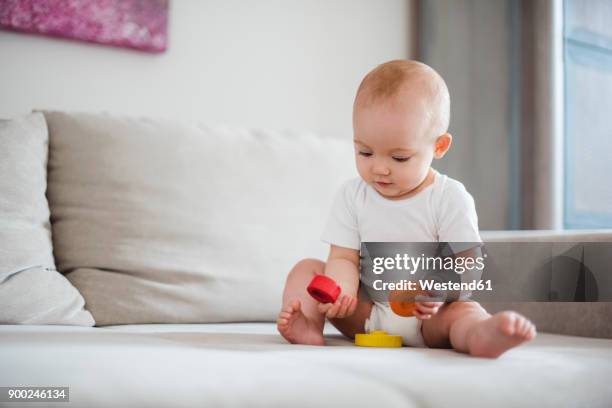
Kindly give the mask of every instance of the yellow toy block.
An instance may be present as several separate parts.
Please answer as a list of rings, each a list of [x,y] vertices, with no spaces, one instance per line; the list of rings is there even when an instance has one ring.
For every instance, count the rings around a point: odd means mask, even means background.
[[[369,334],[355,334],[355,346],[368,347],[395,348],[402,347],[402,337],[394,335],[389,335],[384,331],[374,331]]]

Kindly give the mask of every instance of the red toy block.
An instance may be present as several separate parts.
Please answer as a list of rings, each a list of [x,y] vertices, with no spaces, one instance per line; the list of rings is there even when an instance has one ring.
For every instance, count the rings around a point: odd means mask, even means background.
[[[341,292],[341,287],[332,279],[326,276],[322,275],[316,275],[308,286],[307,289],[308,293],[315,299],[321,303],[332,303],[336,301]]]

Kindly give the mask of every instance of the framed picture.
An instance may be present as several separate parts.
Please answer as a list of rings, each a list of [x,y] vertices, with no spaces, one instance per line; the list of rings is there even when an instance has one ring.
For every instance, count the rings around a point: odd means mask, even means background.
[[[0,28],[10,30],[55,37],[59,37],[113,46],[130,48],[146,52],[158,53],[166,51],[167,43],[168,12],[169,0],[0,0]]]

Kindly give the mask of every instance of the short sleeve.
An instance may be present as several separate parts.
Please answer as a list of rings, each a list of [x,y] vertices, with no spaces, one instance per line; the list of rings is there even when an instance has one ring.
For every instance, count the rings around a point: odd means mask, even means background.
[[[443,242],[457,243],[462,242],[469,243],[482,242],[479,234],[478,221],[474,200],[473,198],[461,183],[455,180],[449,179],[446,184],[439,204],[438,225],[438,241]]]
[[[356,180],[350,180],[343,185],[336,195],[333,205],[321,238],[322,241],[338,246],[348,248],[359,250],[361,242],[359,233],[356,213],[355,208]]]

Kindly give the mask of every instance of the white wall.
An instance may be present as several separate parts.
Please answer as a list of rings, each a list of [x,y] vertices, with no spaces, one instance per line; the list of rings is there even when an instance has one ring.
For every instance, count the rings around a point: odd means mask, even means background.
[[[256,127],[309,129],[327,135],[350,136],[352,98],[362,76],[377,64],[393,58],[405,58],[411,53],[409,0],[259,0],[255,2],[240,0],[171,0],[169,50],[161,55],[145,54],[129,50],[4,31],[0,31],[0,118],[23,113],[35,108],[110,112],[203,121],[211,124],[226,123]]]

